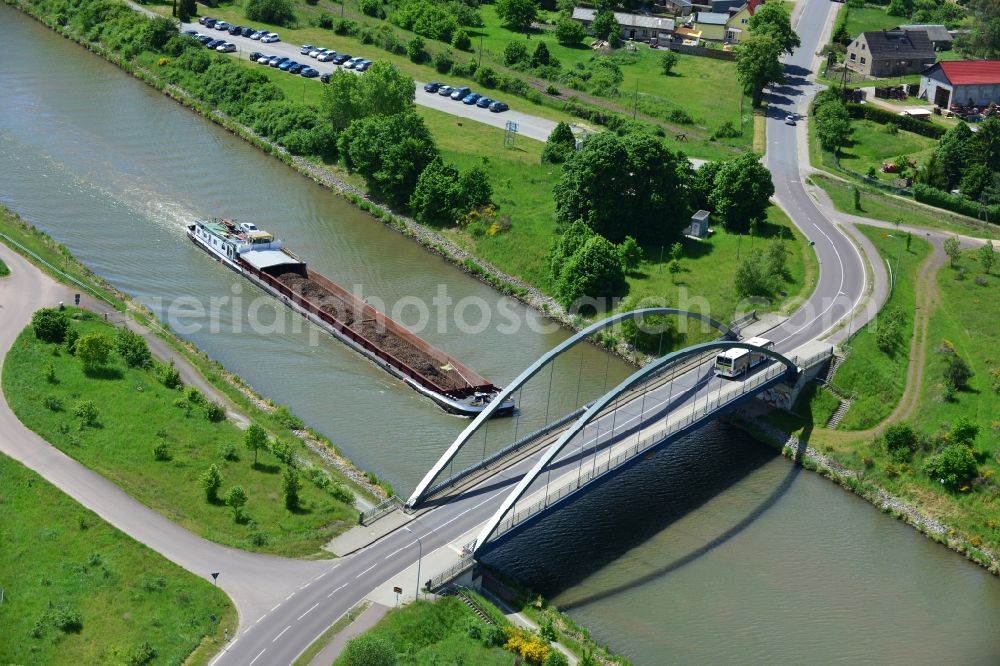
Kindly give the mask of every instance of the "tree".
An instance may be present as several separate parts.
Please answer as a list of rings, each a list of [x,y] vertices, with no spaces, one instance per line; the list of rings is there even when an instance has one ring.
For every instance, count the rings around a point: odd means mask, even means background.
[[[404,113],[414,108],[415,86],[413,79],[401,73],[392,63],[376,60],[362,78],[342,69],[333,73],[323,91],[322,112],[336,130],[343,130],[356,120],[375,115],[391,115]]]
[[[32,316],[31,323],[36,338],[45,342],[60,344],[64,341],[70,326],[70,321],[65,312],[54,308],[45,308],[35,312]]]
[[[957,489],[968,482],[977,475],[978,469],[974,454],[969,447],[957,443],[944,448],[940,453],[930,458],[925,465],[924,469],[929,477],[936,480],[949,489]]]
[[[966,361],[956,351],[950,351],[947,356],[946,363],[944,370],[944,378],[946,386],[953,391],[958,391],[968,388],[968,381],[975,375]]]
[[[425,224],[434,225],[446,225],[454,223],[456,219],[453,198],[460,173],[457,168],[450,164],[445,164],[440,157],[436,157],[425,168],[420,175],[409,203],[410,208],[417,220]]]
[[[348,641],[338,660],[344,666],[396,666],[396,655],[391,642],[379,637],[367,634],[363,634]]]
[[[841,101],[827,103],[820,107],[815,114],[817,134],[824,149],[831,151],[838,155],[841,148],[850,141],[852,130],[850,117],[846,107]]]
[[[152,357],[147,343],[141,335],[126,328],[121,328],[116,335],[115,346],[118,353],[123,359],[128,367],[135,368],[149,368],[152,364]]]
[[[958,238],[953,236],[944,240],[943,245],[944,252],[949,256],[951,266],[954,268],[958,259],[959,259],[961,252],[960,242],[959,242]]]
[[[1000,173],[1000,119],[991,117],[978,125],[978,130],[975,135],[975,139],[977,146],[977,153],[982,163],[993,173]]]
[[[525,33],[537,16],[538,8],[537,0],[497,0],[496,5],[496,11],[497,15],[505,25],[512,29]]]
[[[913,11],[913,5],[912,0],[890,0],[885,12],[890,16],[905,17],[909,17]]]
[[[715,178],[715,188],[709,196],[709,201],[729,232],[743,232],[749,229],[751,222],[756,222],[764,219],[769,205],[769,199],[775,192],[770,172],[760,163],[760,156],[754,153],[745,153],[722,164]]]
[[[178,9],[177,16],[180,21],[185,23],[189,22],[192,17],[196,16],[198,12],[197,9],[196,0],[178,0]]]
[[[469,34],[463,29],[458,29],[453,34],[451,42],[452,46],[462,51],[470,51],[472,46]]]
[[[244,433],[244,444],[247,449],[253,452],[254,456],[254,467],[258,462],[258,452],[262,449],[266,449],[268,444],[268,434],[259,424],[251,423]]]
[[[529,56],[527,46],[523,41],[517,40],[510,40],[504,48],[503,57],[504,64],[509,67],[515,66],[527,60]]]
[[[283,475],[283,492],[286,509],[293,512],[298,511],[300,507],[300,492],[302,485],[297,469],[290,465],[285,468]]]
[[[739,297],[744,298],[755,296],[765,297],[770,295],[774,290],[774,279],[768,269],[767,261],[762,252],[757,251],[749,253],[742,258],[738,264],[733,280],[734,289]]]
[[[994,174],[985,163],[978,163],[970,166],[966,169],[959,183],[959,189],[962,195],[974,201],[979,201],[983,196],[984,191],[989,187],[993,179]]]
[[[225,500],[226,505],[230,507],[233,511],[234,521],[239,522],[243,514],[243,508],[248,500],[248,496],[243,487],[239,485],[235,485],[229,489],[226,495]]]
[[[427,58],[426,46],[423,38],[417,35],[407,43],[407,54],[411,61],[418,63],[424,62]]]
[[[1000,58],[1000,6],[993,0],[969,0],[966,6],[974,18],[971,24],[971,30],[967,37],[960,39],[959,45],[962,50],[971,55],[982,58],[991,59]]]
[[[633,272],[638,269],[643,257],[642,249],[633,237],[627,236],[618,247],[621,258],[622,264],[627,272]]]
[[[548,66],[551,62],[551,57],[546,43],[542,41],[537,44],[532,54],[530,62],[531,66],[533,67]]]
[[[991,241],[987,241],[978,251],[978,257],[985,273],[989,275],[996,260],[996,253]]]
[[[775,38],[768,34],[758,35],[751,35],[738,46],[736,60],[737,78],[741,85],[745,94],[751,96],[753,106],[757,107],[761,105],[763,88],[768,85],[775,83],[783,83],[785,79],[783,68],[780,61],[781,46]]]
[[[777,41],[781,51],[791,55],[795,47],[800,47],[800,38],[791,26],[789,13],[781,3],[767,3],[759,6],[749,20],[748,27],[752,35],[769,35]]]
[[[557,218],[561,223],[570,223],[580,218],[595,231],[615,243],[623,241],[626,235],[631,235],[642,245],[658,244],[675,235],[688,223],[689,211],[686,188],[688,169],[686,158],[668,149],[659,138],[646,134],[630,134],[621,139],[612,132],[602,132],[587,139],[580,150],[574,152],[566,162],[559,180],[554,189]]]
[[[582,43],[586,35],[586,31],[582,23],[573,19],[568,16],[562,16],[557,22],[555,30],[555,35],[559,44],[566,46],[574,46]]]
[[[600,40],[610,41],[609,37],[611,36],[615,29],[619,27],[612,10],[608,8],[604,8],[597,12],[591,26],[594,37]]]
[[[916,432],[909,424],[902,422],[889,425],[882,434],[886,450],[892,459],[898,462],[908,461],[916,450],[918,441]]]
[[[979,426],[967,417],[963,416],[958,418],[949,431],[949,438],[952,443],[965,445],[971,447],[979,433]]]
[[[81,361],[85,369],[89,371],[105,366],[108,362],[113,346],[111,340],[105,335],[98,333],[90,333],[80,337],[76,344],[76,355]]]
[[[550,134],[543,149],[541,157],[542,163],[560,163],[565,162],[575,149],[576,139],[571,128],[567,123],[560,121]]]
[[[370,116],[356,120],[339,136],[338,145],[348,171],[360,173],[366,180],[370,188],[393,206],[402,207],[406,206],[416,187],[417,181],[422,171],[438,154],[429,131],[420,116],[412,111],[388,116]]]
[[[170,18],[161,16],[150,19],[143,24],[140,39],[141,44],[145,50],[161,51],[168,41],[178,33],[178,22]]]
[[[550,252],[550,272],[555,282],[559,282],[563,269],[571,257],[595,234],[582,220],[577,220],[567,227],[560,236]]]
[[[557,289],[559,300],[568,308],[581,297],[611,297],[624,295],[628,289],[621,257],[615,245],[600,235],[593,235],[570,258],[563,267]]]
[[[661,55],[661,68],[665,76],[670,76],[678,61],[678,57],[676,53],[668,50]]]
[[[861,199],[861,192],[859,188],[854,184],[852,187],[854,209],[859,211],[862,210]]]
[[[458,214],[463,215],[474,209],[484,207],[491,203],[492,197],[492,189],[487,172],[480,166],[472,166],[460,175],[455,194],[455,203]]]
[[[712,209],[708,198],[715,187],[715,178],[724,163],[720,161],[711,161],[703,164],[692,172],[690,179],[689,192],[692,209],[697,210]]]
[[[969,129],[966,123],[960,122],[942,136],[934,150],[933,157],[934,165],[928,164],[925,181],[932,186],[942,190],[949,191],[958,185],[965,169],[979,161],[976,157],[977,148],[975,136]]]
[[[278,25],[290,25],[295,19],[291,0],[246,0],[244,6],[245,15],[248,20]]]
[[[213,503],[218,502],[218,492],[223,483],[223,477],[217,465],[213,462],[208,469],[201,477],[200,481],[208,502]]]

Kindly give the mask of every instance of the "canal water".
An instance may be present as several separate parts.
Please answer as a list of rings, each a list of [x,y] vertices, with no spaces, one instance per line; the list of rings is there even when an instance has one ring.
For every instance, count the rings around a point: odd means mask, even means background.
[[[183,336],[335,441],[352,460],[391,481],[405,494],[467,422],[450,416],[324,334],[319,335],[186,241],[183,226],[195,217],[232,216],[272,230],[313,267],[415,326],[428,319],[420,334],[500,385],[568,335],[478,282],[282,165],[7,6],[0,6],[0,41],[10,56],[0,61],[0,201],[68,246],[89,267],[172,323]],[[691,663],[827,663],[837,661],[995,663],[1000,659],[1000,582],[828,482],[796,468],[744,435],[719,424],[669,448],[496,551],[494,560],[553,598],[597,638],[640,664]],[[551,380],[544,374],[521,395],[521,433],[573,402],[595,395],[626,375],[630,368],[589,346],[562,360]],[[512,419],[490,427],[500,440],[516,426]]]

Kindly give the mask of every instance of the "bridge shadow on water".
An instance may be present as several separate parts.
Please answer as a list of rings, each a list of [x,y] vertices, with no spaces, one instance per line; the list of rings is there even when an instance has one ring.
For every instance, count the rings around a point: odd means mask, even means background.
[[[710,502],[779,456],[777,450],[760,443],[734,427],[716,422],[670,445],[651,458],[603,482],[499,543],[481,560],[512,576],[551,599],[565,592]],[[624,580],[572,598],[559,608],[569,610],[604,600],[668,575],[701,558],[746,530],[784,496],[802,470],[796,465],[789,465],[787,472],[762,501],[743,512],[731,525],[686,553],[661,562],[643,559],[650,567]],[[800,447],[804,449],[810,432],[804,432]]]

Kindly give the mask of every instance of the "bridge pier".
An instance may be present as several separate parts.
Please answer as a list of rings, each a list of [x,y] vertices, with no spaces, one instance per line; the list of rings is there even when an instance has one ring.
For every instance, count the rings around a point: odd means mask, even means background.
[[[777,408],[791,411],[804,387],[810,382],[825,372],[833,358],[833,346],[827,343],[818,341],[813,341],[797,348],[790,357],[798,363],[801,370],[794,384],[782,383],[772,387],[758,395],[757,399]]]

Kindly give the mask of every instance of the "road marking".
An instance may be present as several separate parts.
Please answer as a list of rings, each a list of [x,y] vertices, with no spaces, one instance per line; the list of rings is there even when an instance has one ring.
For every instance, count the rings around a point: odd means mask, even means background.
[[[373,565],[356,576],[356,578],[360,578],[375,568],[376,568],[377,564]]]
[[[383,560],[387,560],[393,557],[397,554],[413,545],[411,543],[396,550],[384,557]]]
[[[281,603],[280,601],[277,605],[272,608],[269,612],[273,612],[278,609],[281,605]]]
[[[310,582],[308,582],[299,587],[298,590],[300,590],[304,589],[310,585],[311,584],[311,580]]]
[[[301,615],[297,618],[297,621],[301,620],[319,605],[318,601],[316,604],[315,604]]]
[[[267,614],[264,614],[257,620],[255,624],[260,622],[261,621],[266,618]]]
[[[276,642],[279,638],[291,628],[290,625],[289,625],[278,634],[272,641],[272,643]]]
[[[316,580],[320,579],[326,575],[331,570],[326,570],[318,575],[312,580]]]
[[[336,588],[329,593],[327,597],[328,598],[332,597],[336,592],[348,586],[347,585],[346,583]]]
[[[266,648],[262,649],[260,653],[250,662],[249,666],[253,666],[253,665],[260,657],[266,650]]]
[[[285,600],[289,600],[294,596],[295,592],[294,592],[287,596]]]

